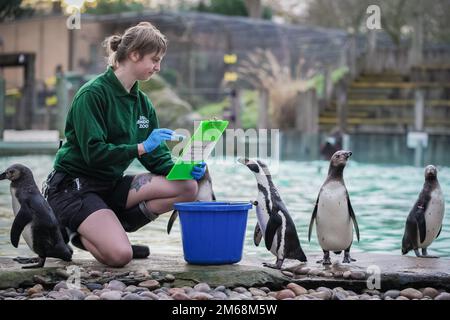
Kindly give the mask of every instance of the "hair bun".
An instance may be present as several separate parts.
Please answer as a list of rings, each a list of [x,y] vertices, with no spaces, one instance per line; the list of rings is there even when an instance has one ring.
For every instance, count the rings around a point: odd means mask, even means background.
[[[111,51],[116,52],[122,40],[122,37],[118,35],[113,35],[115,36],[111,36],[110,39],[109,44]]]

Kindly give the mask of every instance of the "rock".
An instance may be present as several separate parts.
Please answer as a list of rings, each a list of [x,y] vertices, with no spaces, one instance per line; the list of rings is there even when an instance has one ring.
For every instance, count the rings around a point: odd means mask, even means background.
[[[168,291],[169,294],[172,295],[177,294],[175,293],[180,293],[184,294],[186,293],[184,289],[180,288],[170,288]]]
[[[317,291],[319,292],[311,293],[310,296],[323,300],[330,300],[333,294],[328,291]]]
[[[311,269],[307,267],[302,268],[298,269],[297,269],[295,273],[301,275],[307,275],[310,271]]]
[[[177,292],[170,296],[175,300],[190,300],[190,297],[186,294],[181,292]]]
[[[102,285],[98,283],[86,283],[86,287],[90,290],[92,291],[97,290],[101,290],[103,289],[103,285]]]
[[[102,272],[101,271],[93,270],[94,271],[90,271],[89,276],[93,278],[97,278],[102,276]]]
[[[402,296],[398,296],[395,300],[411,300],[406,297]]]
[[[365,293],[359,296],[359,300],[370,300],[372,298],[369,294]]]
[[[424,296],[427,296],[433,298],[433,299],[439,295],[439,293],[436,289],[429,287],[426,288],[422,290],[424,291],[422,292]]]
[[[227,300],[228,298],[228,297],[224,292],[218,291],[214,291],[210,294],[213,296],[213,299],[223,300]]]
[[[288,289],[286,289],[279,291],[276,295],[276,299],[279,300],[283,300],[289,298],[295,298],[296,295],[295,294],[292,290]]]
[[[350,278],[356,280],[364,280],[366,279],[366,275],[365,272],[359,271],[352,271],[351,274]]]
[[[400,291],[398,290],[390,290],[386,291],[383,295],[383,298],[389,297],[395,299],[400,295]]]
[[[343,278],[348,279],[351,277],[352,273],[351,271],[346,271],[344,272],[343,273]]]
[[[413,288],[408,288],[401,291],[400,290],[400,295],[406,297],[410,299],[420,299],[424,296],[423,295],[420,291]]]
[[[364,292],[362,293],[366,293],[373,296],[376,295],[381,295],[380,291],[373,289],[366,289],[362,291]]]
[[[436,300],[450,300],[450,293],[444,292],[441,293],[433,299]]]
[[[113,280],[109,282],[106,288],[111,290],[114,291],[124,291],[127,286],[122,282],[117,280]]]
[[[161,287],[158,281],[154,280],[146,280],[148,281],[144,281],[138,284],[138,286],[148,288],[149,290],[153,290]]]
[[[43,290],[43,286],[40,284],[36,284],[36,285],[31,288],[30,287],[27,291],[27,294],[31,296],[32,295],[36,293],[41,293]]]
[[[333,294],[333,300],[348,300],[346,299],[350,296],[343,291],[338,291]]]
[[[206,293],[211,291],[211,290],[210,286],[206,283],[200,283],[196,285],[195,285],[193,289],[198,292],[204,292]]]
[[[72,296],[73,300],[84,300],[86,296],[86,294],[80,290],[78,289],[68,289],[66,293],[70,294]]]
[[[322,276],[325,277],[329,278],[333,277],[333,273],[329,272],[323,272]]]
[[[313,269],[309,271],[308,274],[308,275],[313,276],[318,276],[321,272],[321,271],[317,269]]]
[[[121,300],[121,292],[117,291],[107,291],[109,292],[105,292],[100,295],[100,299],[103,300]]]
[[[294,277],[294,273],[290,271],[286,270],[281,270],[281,273],[287,277],[291,278]]]
[[[224,286],[219,286],[215,288],[214,291],[220,291],[224,292],[226,289],[226,287]]]
[[[259,289],[255,288],[250,288],[249,291],[253,296],[261,296],[263,297],[267,296],[267,293]]]
[[[337,278],[342,278],[344,273],[345,272],[339,271],[335,271],[334,273],[334,277]]]
[[[386,300],[394,300],[392,297],[388,296],[387,296],[383,299]]]
[[[161,277],[161,273],[157,271],[155,272],[151,272],[150,275],[153,279],[157,279]]]
[[[83,300],[100,300],[100,297],[96,295],[89,295]]]
[[[357,296],[348,296],[348,297],[343,300],[359,300],[361,299]]]
[[[262,288],[258,288],[266,293],[268,293],[272,291],[268,288],[266,287],[260,287]]]
[[[40,275],[34,275],[33,277],[33,281],[37,284],[47,285],[48,284],[52,281],[51,280],[49,277],[45,277]]]
[[[175,281],[175,276],[171,274],[167,274],[167,276],[166,274],[164,278],[165,280],[166,281],[171,282]]]
[[[55,285],[53,289],[54,291],[58,291],[62,288],[63,289],[68,289],[68,287],[66,281],[61,281]]]
[[[153,300],[159,300],[159,296],[153,293],[153,292],[148,291],[144,291],[138,294],[142,297],[147,297]]]
[[[246,288],[242,287],[237,287],[232,290],[234,291],[242,294],[243,293],[249,292],[248,291]]]
[[[213,299],[213,296],[204,292],[196,292],[192,294],[191,298],[194,300],[208,300]]]
[[[309,293],[308,292],[305,288],[295,283],[289,283],[287,286],[288,289],[292,290],[295,294],[297,296],[305,294]]]
[[[122,296],[122,300],[142,300],[143,298],[137,294],[133,293],[130,293],[126,294],[123,298]]]
[[[131,285],[127,286],[123,291],[125,292],[134,293],[137,291],[137,287],[133,285]]]
[[[56,300],[71,300],[72,298],[72,297],[65,293],[60,291],[52,291],[48,293],[47,298],[50,298]],[[64,290],[63,288],[62,290]]]

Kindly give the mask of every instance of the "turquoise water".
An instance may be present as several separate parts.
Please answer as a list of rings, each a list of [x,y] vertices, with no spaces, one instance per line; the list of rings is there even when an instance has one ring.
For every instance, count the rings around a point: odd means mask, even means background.
[[[370,252],[400,254],[400,247],[406,218],[423,185],[423,169],[409,166],[389,166],[358,163],[350,160],[344,174],[351,201],[359,223],[361,238],[359,243],[355,240],[352,250],[362,252]],[[304,162],[286,161],[280,164],[278,172],[273,179],[296,225],[302,247],[307,252],[321,252],[314,232],[311,243],[307,242],[308,225],[318,192],[326,176],[329,163],[322,161]],[[244,166],[231,159],[220,163],[210,162],[210,168],[215,190],[218,200],[248,201],[256,199],[257,194],[256,181],[252,173]],[[162,254],[183,254],[179,222],[176,222],[169,236],[165,230],[170,213],[162,216],[157,220],[138,231],[129,235],[132,242],[150,245],[152,252]],[[12,246],[9,239],[9,232],[12,221],[11,197],[9,191],[9,182],[0,180],[0,256],[33,255],[22,239],[17,249]],[[53,157],[49,156],[27,156],[25,157],[0,157],[0,171],[14,163],[21,163],[30,167],[34,173],[39,187],[51,170]],[[256,217],[253,208],[249,213],[244,250],[244,256],[259,257],[270,260],[271,254],[267,252],[264,246],[255,247],[252,240]],[[440,237],[429,247],[429,253],[450,257],[450,217],[447,213],[444,219],[444,224]],[[446,199],[446,208],[450,208],[450,167],[439,167],[438,177]],[[144,170],[137,161],[129,168],[128,173],[137,173]],[[79,257],[89,257],[88,253],[76,250],[75,254]]]

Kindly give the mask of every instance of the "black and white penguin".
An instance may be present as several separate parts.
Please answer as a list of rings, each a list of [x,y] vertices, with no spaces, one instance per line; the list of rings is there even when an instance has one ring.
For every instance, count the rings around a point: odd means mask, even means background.
[[[348,159],[353,152],[340,150],[334,153],[331,159],[327,178],[321,188],[312,215],[309,227],[308,238],[310,242],[313,224],[316,220],[316,229],[319,243],[324,253],[323,259],[317,262],[326,265],[331,264],[329,252],[332,251],[339,255],[343,249],[345,253],[343,263],[349,263],[355,260],[350,257],[350,250],[353,240],[353,227],[354,225],[358,242],[360,238],[358,225],[343,178],[343,172]]]
[[[40,192],[34,180],[31,170],[25,166],[20,164],[15,164],[6,169],[0,176],[0,180],[8,179],[11,181],[10,188],[12,199],[13,210],[15,217],[11,229],[10,235],[13,246],[17,248],[21,234],[31,250],[38,254],[38,258],[30,259],[19,258],[17,261],[23,263],[38,262],[34,265],[24,266],[24,268],[36,268],[43,267],[47,257],[59,258],[65,261],[71,261],[72,253],[72,249],[67,245],[68,239],[64,229],[60,225],[53,211]]]
[[[212,185],[212,180],[209,171],[208,166],[206,166],[206,170],[204,175],[198,182],[198,192],[196,197],[196,201],[216,201],[216,197],[214,193]],[[176,220],[178,216],[178,210],[173,210],[168,222],[167,229],[167,233],[170,234],[173,224]]]
[[[418,198],[408,216],[406,222],[404,235],[402,241],[402,254],[406,254],[413,249],[417,257],[434,258],[438,258],[427,254],[427,247],[438,237],[441,232],[445,209],[445,203],[443,193],[437,178],[437,169],[432,165],[428,165],[425,170],[425,182]],[[420,247],[422,250],[422,256],[419,252]]]
[[[266,247],[276,258],[276,264],[265,263],[262,265],[272,268],[281,269],[284,259],[296,259],[305,263],[307,259],[301,247],[295,225],[273,182],[268,168],[263,162],[240,158],[238,161],[248,167],[254,174],[257,180],[258,194],[256,205],[257,221],[254,234],[254,242],[257,247],[263,237]]]

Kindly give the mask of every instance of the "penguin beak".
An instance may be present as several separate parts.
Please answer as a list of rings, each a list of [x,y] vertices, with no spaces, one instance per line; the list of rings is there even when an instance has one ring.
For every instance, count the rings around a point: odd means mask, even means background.
[[[346,158],[348,159],[352,154],[351,150],[350,152],[349,150],[346,154]]]
[[[6,171],[0,174],[0,180],[3,180],[7,178],[6,175]]]

